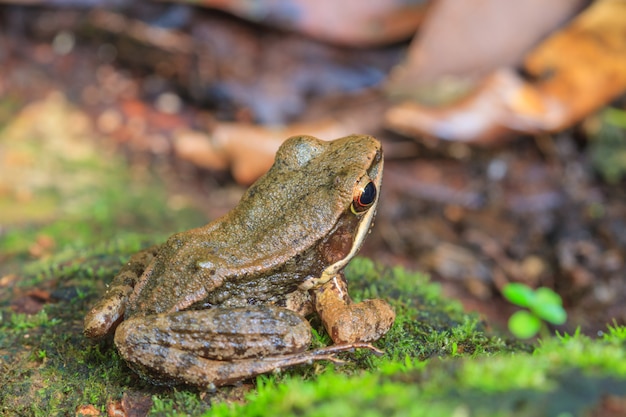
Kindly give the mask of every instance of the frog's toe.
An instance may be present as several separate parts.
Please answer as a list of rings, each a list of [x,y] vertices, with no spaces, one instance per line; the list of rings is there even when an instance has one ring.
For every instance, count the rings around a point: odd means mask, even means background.
[[[86,337],[94,339],[102,338],[108,334],[122,318],[124,313],[124,305],[112,303],[107,299],[99,303],[86,314],[84,322],[84,333]]]

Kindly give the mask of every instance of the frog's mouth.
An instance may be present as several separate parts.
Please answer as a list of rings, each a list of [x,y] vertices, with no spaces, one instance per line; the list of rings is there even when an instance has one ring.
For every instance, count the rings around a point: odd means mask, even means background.
[[[368,174],[375,185],[377,191],[375,201],[367,211],[358,215],[360,216],[359,223],[356,229],[350,250],[344,257],[324,269],[319,279],[315,280],[315,286],[324,284],[330,280],[342,270],[358,252],[363,242],[368,234],[375,216],[379,197],[380,197],[380,188],[382,181],[383,162],[382,149],[377,154],[375,158],[379,161],[372,165]]]

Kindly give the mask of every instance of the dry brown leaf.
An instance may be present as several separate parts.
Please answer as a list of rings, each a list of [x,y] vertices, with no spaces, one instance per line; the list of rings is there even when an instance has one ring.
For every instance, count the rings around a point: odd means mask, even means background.
[[[562,119],[563,106],[550,97],[543,97],[540,92],[517,76],[512,70],[502,69],[488,76],[472,94],[450,106],[444,107],[427,107],[411,101],[404,102],[390,108],[385,115],[385,123],[391,129],[411,137],[429,136],[447,140],[477,143],[490,143],[510,134],[514,131],[538,132],[545,123]]]
[[[581,9],[585,0],[527,0],[522,2],[515,0],[468,0],[461,2],[454,0],[438,0],[430,7],[418,34],[412,43],[405,64],[393,72],[387,90],[395,95],[409,95],[432,100],[433,90],[440,86],[445,92],[450,90],[449,84],[453,82],[461,88],[478,77],[482,77],[501,67],[519,65],[530,48],[556,28],[560,26]]]
[[[174,134],[173,148],[177,156],[192,163],[197,166],[211,170],[227,170],[229,162],[228,156],[223,149],[218,149],[212,140],[210,135],[207,133],[189,129],[178,129]]]
[[[150,395],[146,393],[136,392],[125,392],[123,396],[121,401],[121,405],[124,411],[124,417],[144,417],[148,415],[153,403],[152,399]]]
[[[35,242],[31,244],[28,250],[30,255],[34,257],[39,258],[52,253],[56,245],[56,242],[53,237],[45,234],[41,234],[37,236],[37,237]]]
[[[564,107],[563,118],[545,124],[544,130],[559,130],[577,121],[608,102],[623,92],[626,88],[626,2],[622,0],[598,0],[566,28],[556,33],[529,55],[525,62],[525,68],[531,74],[546,79],[536,84],[541,96],[558,101]]]
[[[93,416],[91,417],[101,416],[100,412],[95,406],[91,405],[82,405],[77,407],[76,412],[76,416],[79,417],[86,417]]]
[[[14,297],[11,302],[11,310],[17,313],[29,314],[30,315],[35,314],[41,311],[45,305],[46,302],[39,298],[26,295]]]
[[[123,407],[121,401],[109,401],[106,406],[107,410],[107,416],[110,417],[128,417],[128,416]]]
[[[391,129],[417,137],[424,135],[453,140],[482,143],[498,140],[504,135],[516,132],[530,133],[559,131],[570,126],[623,92],[626,88],[626,25],[626,3],[622,0],[598,0],[573,21],[569,26],[556,33],[534,51],[524,62],[528,72],[538,77],[539,81],[531,83],[522,79],[511,70],[501,69],[491,74],[479,88],[466,98],[448,107],[430,108],[411,102],[402,103],[390,109],[386,115],[386,123]]]
[[[412,0],[374,1],[346,0],[339,2],[328,0],[267,0],[250,2],[245,0],[201,0],[196,3],[225,10],[244,18],[266,24],[279,26],[306,34],[312,37],[333,43],[356,46],[382,45],[409,38],[414,34],[422,20],[426,0]]]
[[[268,170],[274,161],[274,156],[278,148],[288,137],[305,134],[314,136],[324,140],[330,140],[353,133],[353,124],[349,122],[341,122],[333,120],[325,120],[308,123],[302,123],[278,127],[269,127],[231,123],[222,123],[216,126],[210,135],[196,131],[182,130],[177,133],[174,144],[174,150],[179,157],[189,161],[202,168],[222,170],[229,166],[236,181],[242,184],[250,184]]]

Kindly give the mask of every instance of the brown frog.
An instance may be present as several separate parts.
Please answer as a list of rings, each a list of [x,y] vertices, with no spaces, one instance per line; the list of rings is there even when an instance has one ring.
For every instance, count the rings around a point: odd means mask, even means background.
[[[173,235],[165,244],[137,254],[122,268],[104,297],[85,317],[85,335],[98,339],[115,329],[114,342],[120,354],[137,373],[154,383],[184,383],[210,387],[228,384],[263,373],[316,360],[334,360],[337,352],[360,348],[380,352],[368,343],[382,337],[393,324],[395,313],[385,301],[373,299],[354,304],[348,296],[343,269],[358,251],[369,230],[377,205],[383,170],[382,146],[375,138],[365,135],[353,135],[328,142],[308,136],[291,137],[281,146],[271,169],[248,189],[237,206],[226,215],[202,227]],[[311,328],[304,316],[314,312],[318,313],[335,345],[310,351]]]

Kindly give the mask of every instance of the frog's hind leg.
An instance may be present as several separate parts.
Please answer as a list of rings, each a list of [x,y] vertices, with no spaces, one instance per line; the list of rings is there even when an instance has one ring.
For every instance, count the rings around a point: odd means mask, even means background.
[[[279,371],[286,368],[303,364],[308,364],[318,360],[328,360],[341,364],[342,362],[333,355],[342,350],[352,350],[355,346],[347,346],[327,352],[323,349],[278,356],[224,361],[204,358],[195,354],[171,347],[160,351],[156,356],[150,346],[143,346],[135,349],[135,353],[142,359],[134,358],[128,361],[130,367],[145,379],[154,384],[161,385],[189,384],[212,389],[216,387],[232,384],[261,374]],[[333,348],[339,347],[334,344]]]
[[[341,346],[337,345],[307,352],[311,338],[310,324],[300,316],[286,309],[272,306],[258,306],[241,308],[219,308],[207,310],[188,311],[131,318],[121,323],[116,332],[115,343],[121,355],[137,373],[154,383],[169,384],[184,383],[207,387],[226,385],[254,376],[292,366],[319,360],[339,361],[332,355],[357,347],[374,348],[365,344]]]
[[[128,298],[141,276],[156,254],[160,246],[156,245],[139,252],[132,256],[129,260],[120,270],[111,283],[109,288],[104,296],[86,315],[84,322],[84,332],[87,337],[94,338],[99,338],[105,336],[120,321],[124,314]]]

